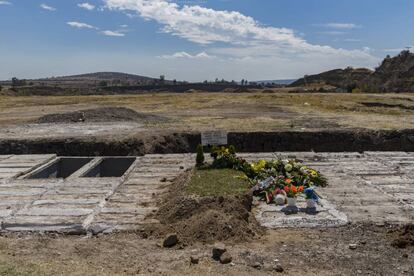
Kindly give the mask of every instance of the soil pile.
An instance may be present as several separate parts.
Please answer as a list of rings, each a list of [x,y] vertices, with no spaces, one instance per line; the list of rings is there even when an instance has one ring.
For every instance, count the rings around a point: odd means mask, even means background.
[[[260,227],[251,212],[252,196],[248,194],[235,196],[203,197],[190,196],[185,193],[185,187],[191,178],[193,172],[189,171],[178,177],[162,203],[158,212],[155,216],[161,223],[161,225],[154,226],[146,232],[150,235],[161,237],[172,232],[177,233],[181,243],[185,245],[198,242],[207,243],[211,243],[217,241],[247,241],[263,233],[264,230]]]
[[[139,113],[131,109],[126,108],[122,107],[101,107],[101,108],[82,110],[73,112],[65,113],[49,114],[42,117],[37,120],[37,123],[72,123],[95,122],[108,122],[131,121],[139,122],[152,121],[156,121],[158,122],[167,120],[167,118],[160,116],[149,114]]]
[[[401,248],[405,248],[409,246],[414,246],[414,224],[410,224],[412,225],[406,225],[400,228],[396,231],[393,234],[393,239],[392,244],[394,247]]]

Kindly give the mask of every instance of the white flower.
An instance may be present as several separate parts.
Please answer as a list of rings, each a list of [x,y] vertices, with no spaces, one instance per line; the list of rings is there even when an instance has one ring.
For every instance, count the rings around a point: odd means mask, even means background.
[[[291,172],[293,168],[294,167],[290,164],[286,164],[285,167],[284,167],[287,172]]]

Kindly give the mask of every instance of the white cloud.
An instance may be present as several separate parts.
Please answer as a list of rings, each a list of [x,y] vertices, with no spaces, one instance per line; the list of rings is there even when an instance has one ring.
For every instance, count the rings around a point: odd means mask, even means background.
[[[80,22],[72,21],[71,22],[67,22],[67,23],[69,26],[81,29],[98,29],[98,28],[88,24]]]
[[[57,9],[53,7],[43,3],[43,4],[40,5],[41,8],[45,10],[52,11],[56,11]]]
[[[268,26],[264,26],[251,17],[247,16],[235,11],[220,11],[195,5],[191,6],[186,5],[182,6],[175,3],[164,0],[104,0],[108,9],[113,10],[118,10],[128,13],[134,12],[139,16],[147,20],[153,20],[162,25],[162,31],[188,40],[200,44],[211,44],[218,42],[229,44],[242,48],[248,47],[256,49],[258,45],[267,49],[269,47],[273,49],[273,55],[280,55],[281,52],[300,53],[339,54],[337,55],[348,54],[357,55],[361,58],[367,58],[366,52],[359,50],[349,51],[341,49],[336,49],[329,46],[316,45],[308,43],[306,40],[296,34],[294,30]],[[350,24],[331,23],[332,26],[341,27],[351,27]]]
[[[337,29],[347,30],[361,28],[361,26],[353,23],[338,23],[330,22],[332,23],[328,23],[319,25],[320,26],[328,28]]]
[[[393,48],[383,49],[384,52],[397,52],[397,53],[402,51],[405,50],[414,48],[414,46],[406,46],[408,47],[397,48]]]
[[[353,38],[347,38],[343,40],[346,42],[361,42],[362,40],[361,39]]]
[[[0,5],[11,5],[12,3],[8,1],[0,1]]]
[[[207,52],[203,52],[193,55],[189,54],[189,53],[182,51],[183,52],[178,52],[171,55],[165,55],[159,56],[159,58],[168,59],[210,59],[215,57],[213,56],[212,56],[206,53]]]
[[[96,7],[92,4],[86,2],[84,3],[79,3],[77,6],[84,9],[89,10],[94,10],[95,8]]]
[[[317,32],[320,34],[327,35],[337,36],[338,35],[342,35],[346,34],[346,32],[340,31],[325,31],[321,32]]]
[[[197,68],[201,70],[186,70],[184,66],[176,67],[177,72],[185,72],[190,76],[197,74],[207,75],[210,69],[214,74],[227,78],[249,77],[250,79],[257,78],[274,78],[277,73],[283,70],[282,78],[296,76],[303,74],[314,73],[329,69],[350,66],[360,67],[358,66],[373,67],[378,63],[379,59],[373,56],[365,49],[348,49],[336,48],[326,45],[312,44],[305,40],[303,36],[291,29],[272,26],[265,26],[253,18],[236,11],[222,11],[195,5],[181,5],[168,0],[104,0],[106,9],[122,12],[129,17],[138,17],[158,23],[161,27],[161,31],[204,46],[209,55],[215,55],[216,59],[197,58],[186,52],[180,52],[172,55],[160,56],[157,60],[170,64],[174,62],[187,65],[191,68]],[[337,32],[348,30],[361,27],[351,23],[329,23],[328,27]]]
[[[122,32],[118,31],[105,30],[100,33],[106,36],[119,37],[123,37],[126,35]]]

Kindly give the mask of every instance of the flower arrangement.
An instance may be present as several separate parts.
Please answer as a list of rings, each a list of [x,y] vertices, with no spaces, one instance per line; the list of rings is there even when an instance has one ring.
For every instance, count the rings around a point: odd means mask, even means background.
[[[217,169],[226,168],[230,168],[241,171],[244,173],[252,185],[252,189],[253,193],[263,198],[266,202],[271,203],[275,197],[283,192],[289,198],[295,198],[304,193],[307,199],[317,201],[318,197],[313,187],[318,186],[327,186],[327,179],[317,171],[304,165],[300,161],[292,159],[288,160],[279,158],[274,160],[260,160],[250,163],[243,158],[237,157],[234,146],[228,148],[224,147],[214,147],[211,152],[213,159],[212,167]]]
[[[287,197],[294,198],[299,194],[303,192],[304,190],[304,186],[298,186],[298,187],[294,185],[286,185],[284,188],[285,193],[286,191]]]

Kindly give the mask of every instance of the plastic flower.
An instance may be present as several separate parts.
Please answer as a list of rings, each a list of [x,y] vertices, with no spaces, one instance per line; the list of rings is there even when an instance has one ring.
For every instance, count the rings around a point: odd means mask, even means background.
[[[318,176],[318,172],[314,170],[310,170],[310,173],[312,177],[317,177]]]
[[[266,161],[264,160],[260,160],[257,162],[255,162],[251,164],[252,169],[256,172],[258,172],[264,169],[266,165]]]
[[[296,163],[294,163],[294,167],[295,169],[299,169],[304,165],[302,163],[298,162]]]
[[[290,164],[286,164],[284,168],[287,172],[291,172],[293,168],[294,167]]]

